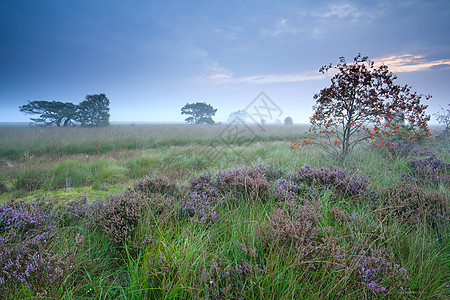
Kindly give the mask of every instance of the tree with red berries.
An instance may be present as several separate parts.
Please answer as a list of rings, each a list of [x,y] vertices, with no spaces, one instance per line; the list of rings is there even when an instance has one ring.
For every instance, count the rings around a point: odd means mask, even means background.
[[[431,118],[424,113],[427,106],[420,103],[422,99],[428,100],[431,96],[411,92],[411,87],[395,85],[394,81],[398,78],[389,71],[387,65],[375,66],[373,61],[359,54],[354,59],[353,63],[347,63],[344,58],[340,56],[340,63],[334,66],[330,64],[319,69],[319,72],[324,73],[331,71],[335,74],[331,80],[331,86],[323,89],[314,96],[316,103],[313,108],[314,114],[310,119],[312,126],[310,131],[323,137],[323,139],[316,139],[310,137],[308,141],[303,140],[290,146],[291,149],[303,144],[318,144],[329,153],[344,159],[353,149],[357,145],[363,142],[371,142],[377,147],[393,147],[393,143],[388,141],[395,137],[414,140],[417,136],[430,135],[427,123]],[[403,125],[407,121],[407,126]]]

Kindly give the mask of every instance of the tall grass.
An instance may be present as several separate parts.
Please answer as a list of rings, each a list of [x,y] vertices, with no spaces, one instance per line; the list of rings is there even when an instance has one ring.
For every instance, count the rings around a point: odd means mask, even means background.
[[[295,125],[289,126],[275,125],[260,127],[256,125],[238,125],[239,136],[235,136],[236,129],[227,125],[182,125],[113,125],[108,127],[94,128],[68,127],[70,128],[51,127],[47,128],[22,126],[0,126],[0,157],[14,159],[36,155],[51,154],[77,154],[81,153],[92,154],[104,153],[114,151],[134,149],[163,148],[169,146],[179,146],[195,144],[209,145],[243,143],[258,141],[277,141],[281,140],[288,141],[299,137],[309,126],[303,125]]]

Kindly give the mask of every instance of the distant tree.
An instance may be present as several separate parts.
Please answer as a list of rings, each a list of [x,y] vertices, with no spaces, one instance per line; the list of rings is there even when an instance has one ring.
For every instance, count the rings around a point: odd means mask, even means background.
[[[39,118],[30,118],[34,123],[36,125],[40,125],[47,126],[52,125],[61,126],[67,126],[73,124],[73,120],[77,118],[77,111],[76,106],[72,103],[56,101],[29,101],[27,105],[19,106],[20,111],[26,114],[35,115],[39,115]]]
[[[239,123],[243,124],[246,122],[247,114],[244,110],[239,110],[235,112],[233,112],[231,113],[228,118],[227,122],[230,123]]]
[[[286,117],[284,121],[284,124],[287,125],[293,125],[293,121],[291,117]]]
[[[439,113],[434,114],[436,118],[440,125],[441,124],[445,126],[444,128],[443,135],[444,136],[449,136],[450,134],[450,109],[444,110],[445,109],[441,107],[441,109],[442,113],[438,112]],[[447,106],[450,107],[450,104]]]
[[[110,102],[104,93],[101,94],[87,95],[83,101],[77,106],[77,121],[83,126],[93,126],[97,127],[104,126],[108,126],[110,117],[109,110],[109,106]]]
[[[215,109],[209,104],[198,102],[194,103],[187,103],[181,110],[181,114],[192,115],[184,120],[188,123],[199,124],[215,124],[212,118],[216,113],[217,109]]]

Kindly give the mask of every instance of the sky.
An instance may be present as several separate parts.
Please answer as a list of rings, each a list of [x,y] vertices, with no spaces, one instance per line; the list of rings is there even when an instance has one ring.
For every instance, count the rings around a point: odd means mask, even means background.
[[[56,101],[79,103],[89,94],[105,93],[110,100],[111,122],[182,122],[187,116],[181,114],[181,109],[186,103],[205,102],[218,109],[214,121],[225,122],[231,112],[252,108],[262,101],[278,109],[268,119],[273,122],[290,116],[295,123],[307,123],[312,113],[313,95],[330,85],[331,75],[318,73],[320,66],[337,63],[342,55],[350,62],[359,53],[378,63],[384,63],[398,76],[397,83],[401,85],[408,84],[416,93],[432,95],[427,112],[431,115],[450,104],[450,1],[442,0],[302,1],[232,1],[83,0],[0,0],[0,122],[27,122],[31,116],[19,112],[19,106],[35,100]]]

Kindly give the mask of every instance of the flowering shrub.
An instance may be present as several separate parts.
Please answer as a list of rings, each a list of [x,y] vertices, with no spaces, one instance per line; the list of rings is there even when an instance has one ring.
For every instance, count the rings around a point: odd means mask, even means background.
[[[330,213],[335,221],[345,224],[352,221],[352,220],[356,220],[357,216],[353,213],[351,215],[349,214],[339,207],[335,205],[330,209]]]
[[[180,201],[179,199],[173,196],[160,194],[154,194],[149,197],[146,197],[146,201],[145,208],[146,213],[151,213],[160,220],[167,220],[171,217],[175,215],[176,211],[176,207],[179,205]]]
[[[101,227],[113,242],[118,245],[128,242],[130,242],[136,228],[146,202],[146,198],[144,194],[140,192],[127,192],[123,194],[111,195],[107,196],[100,209],[98,217]]]
[[[368,178],[363,175],[351,176],[347,170],[336,167],[322,168],[318,169],[305,165],[296,169],[292,175],[292,181],[297,184],[303,183],[309,185],[328,186],[345,195],[354,196],[368,192],[367,191],[369,182]]]
[[[133,183],[133,187],[132,189],[136,192],[141,192],[149,196],[152,194],[157,193],[168,195],[175,196],[179,194],[179,189],[176,183],[172,181],[168,178],[164,176],[146,176],[144,179],[138,180]]]
[[[383,187],[376,191],[376,197],[378,200],[378,208],[374,211],[379,217],[384,219],[387,215],[395,220],[409,224],[415,224],[425,220],[434,225],[447,224],[449,220],[448,205],[448,198],[443,194],[437,191],[428,191],[421,187],[407,183],[403,183],[395,186],[389,186]]]
[[[286,176],[286,172],[280,169],[278,169],[270,165],[267,165],[261,164],[255,168],[257,171],[261,173],[268,182],[272,182],[283,177],[284,176]]]
[[[50,291],[60,286],[73,267],[75,250],[72,248],[65,249],[61,255],[56,254],[49,250],[43,249],[40,243],[36,242],[24,242],[12,249],[5,247],[0,247],[0,291],[13,290],[24,284],[32,291],[35,296],[45,295],[50,296],[59,291]]]
[[[219,216],[216,210],[217,206],[219,205],[218,198],[211,196],[205,192],[194,192],[189,195],[187,200],[183,203],[182,208],[182,213],[187,213],[191,217],[197,216],[199,221],[204,224],[210,224],[216,221]]]
[[[370,247],[367,251],[363,250],[360,254],[360,261],[356,264],[357,277],[363,285],[375,293],[379,293],[381,292],[388,293],[395,289],[403,290],[403,285],[408,278],[406,269],[403,268],[398,265],[393,263],[386,258],[382,250],[374,249]]]
[[[305,191],[305,187],[304,186],[295,184],[294,182],[283,178],[281,178],[275,181],[275,188],[273,192],[273,196],[277,199],[289,199],[293,200],[294,199],[299,195],[300,195]]]
[[[270,192],[270,184],[264,179],[264,175],[257,169],[249,169],[239,168],[230,170],[224,172],[220,171],[213,176],[209,173],[205,173],[191,180],[188,186],[189,194],[187,198],[184,202],[181,208],[181,215],[197,216],[200,222],[205,224],[209,224],[216,221],[219,217],[217,208],[222,202],[223,197],[229,193],[260,199],[268,199]]]
[[[219,204],[220,191],[215,186],[215,180],[210,173],[205,173],[196,178],[191,179],[188,186],[189,194],[181,206],[181,215],[187,215],[191,217],[197,216],[200,222],[204,224],[210,224],[218,219],[218,214],[216,209]]]
[[[209,172],[207,173],[202,174],[198,177],[196,177],[190,180],[190,182],[188,186],[189,190],[193,193],[197,193],[204,194],[210,197],[216,198],[220,196],[220,192],[216,186],[218,185],[216,183],[217,181]]]
[[[53,212],[46,210],[40,202],[36,202],[31,204],[20,201],[15,202],[6,202],[0,206],[0,244],[15,243],[28,240],[33,241],[47,241],[54,237],[56,228],[55,223],[57,212]]]
[[[286,252],[293,251],[302,265],[308,268],[316,269],[321,266],[325,268],[333,268],[341,264],[344,257],[336,254],[345,250],[337,244],[337,240],[331,235],[331,228],[321,228],[319,225],[319,214],[322,208],[319,204],[314,202],[306,205],[299,205],[294,201],[287,202],[285,207],[277,209],[267,217],[269,222],[267,230],[263,230],[263,235],[262,239],[267,248],[274,246],[279,248]]]
[[[417,144],[408,139],[396,139],[398,140],[393,140],[391,145],[387,148],[390,156],[401,157],[407,157],[416,150],[417,146]]]
[[[448,184],[450,176],[449,176],[448,172],[450,169],[450,164],[445,162],[434,154],[430,156],[424,157],[416,157],[408,161],[408,165],[412,168],[414,175],[418,175],[421,179],[430,183],[437,184],[441,183]]]
[[[67,226],[74,224],[78,224],[81,222],[85,222],[87,221],[90,226],[95,227],[97,218],[97,214],[100,210],[103,205],[103,201],[99,199],[94,200],[92,203],[88,203],[87,196],[86,194],[82,194],[78,199],[75,198],[64,203],[64,206],[59,209],[58,225]]]
[[[255,197],[262,199],[268,199],[270,192],[270,185],[265,179],[263,174],[256,168],[250,169],[237,168],[239,169],[232,169],[224,172],[220,171],[216,173],[214,184],[219,191],[224,194],[228,192],[232,192],[246,196]]]
[[[261,267],[258,265],[242,259],[241,264],[233,266],[227,265],[226,261],[213,259],[211,265],[203,273],[203,281],[207,288],[209,299],[243,299],[242,294],[251,287],[251,281],[258,273],[262,271]]]
[[[74,248],[67,248],[60,256],[54,253],[49,247],[57,236],[56,229],[56,220],[59,213],[50,211],[38,201],[32,204],[21,201],[16,202],[7,202],[0,206],[0,292],[4,293],[8,291],[12,293],[19,287],[24,285],[36,296],[56,296],[60,285],[72,269]]]
[[[149,282],[153,289],[163,291],[169,289],[173,281],[176,280],[179,271],[182,267],[182,261],[176,259],[171,255],[165,255],[161,252],[157,252],[157,254],[148,261],[148,265],[147,278]]]

